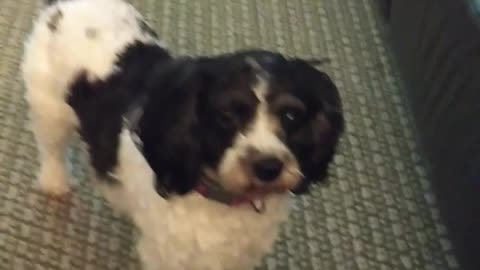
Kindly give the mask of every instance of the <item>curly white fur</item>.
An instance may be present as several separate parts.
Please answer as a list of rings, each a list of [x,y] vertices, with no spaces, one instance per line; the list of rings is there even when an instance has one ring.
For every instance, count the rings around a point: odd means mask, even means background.
[[[121,134],[118,165],[114,174],[122,185],[100,186],[113,206],[131,218],[141,232],[138,249],[145,270],[251,270],[272,247],[281,224],[288,216],[288,195],[272,195],[266,198],[266,213],[258,214],[248,205],[233,208],[204,198],[196,193],[165,200],[157,194],[153,187],[153,172],[133,143],[129,133],[125,131]],[[27,90],[26,96],[31,108],[32,127],[39,146],[41,162],[40,185],[47,193],[59,195],[69,192],[68,175],[64,161],[64,153],[71,136],[79,124],[73,109],[64,101],[69,92],[69,85],[80,72],[86,72],[91,81],[104,79],[116,71],[114,64],[119,53],[135,40],[160,45],[160,42],[147,35],[143,34],[138,23],[139,14],[132,6],[120,0],[73,0],[58,3],[45,9],[40,15],[26,44],[22,70]],[[53,32],[49,25],[52,16],[60,11],[61,22]],[[95,31],[96,39],[90,39],[84,32],[91,28]]]

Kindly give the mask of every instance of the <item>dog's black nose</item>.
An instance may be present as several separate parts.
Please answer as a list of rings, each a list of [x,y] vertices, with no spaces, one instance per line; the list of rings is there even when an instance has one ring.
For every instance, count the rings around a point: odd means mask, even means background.
[[[264,157],[253,162],[253,168],[255,175],[260,181],[265,182],[271,182],[275,180],[280,174],[282,172],[283,166],[283,162],[279,159],[275,157]]]

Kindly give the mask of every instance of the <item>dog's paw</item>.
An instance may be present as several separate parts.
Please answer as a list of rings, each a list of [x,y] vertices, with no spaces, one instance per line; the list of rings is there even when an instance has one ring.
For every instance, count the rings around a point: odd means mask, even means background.
[[[39,175],[38,180],[39,187],[41,191],[50,195],[55,196],[62,196],[67,195],[70,191],[70,187],[68,179],[68,174],[65,169],[61,164],[48,164],[42,168]]]

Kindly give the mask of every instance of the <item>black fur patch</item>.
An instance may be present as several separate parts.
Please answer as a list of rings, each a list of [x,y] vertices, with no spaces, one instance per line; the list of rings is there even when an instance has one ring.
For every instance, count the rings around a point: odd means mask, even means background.
[[[56,32],[58,28],[60,20],[63,18],[63,12],[59,9],[57,9],[54,14],[52,14],[47,23],[47,25],[51,32]]]
[[[341,101],[337,88],[327,74],[314,68],[305,61],[298,59],[289,61],[289,68],[290,78],[293,84],[292,93],[301,100],[305,104],[307,109],[303,117],[302,124],[296,128],[287,135],[287,144],[294,153],[300,165],[305,178],[295,193],[303,193],[308,191],[310,183],[324,180],[328,173],[328,168],[333,158],[340,137],[344,129],[344,121]]]
[[[98,175],[105,177],[117,165],[117,152],[119,144],[119,135],[122,128],[123,116],[133,102],[145,95],[146,83],[153,67],[169,61],[170,57],[166,51],[154,45],[149,45],[138,42],[129,46],[119,58],[117,65],[119,71],[107,79],[93,82],[89,81],[86,73],[79,75],[72,85],[70,95],[67,101],[76,113],[80,121],[80,134],[88,146],[92,165]]]

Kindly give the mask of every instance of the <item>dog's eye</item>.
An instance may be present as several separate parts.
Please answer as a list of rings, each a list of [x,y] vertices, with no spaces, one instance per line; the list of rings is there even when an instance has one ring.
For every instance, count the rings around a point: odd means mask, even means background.
[[[284,129],[289,132],[294,131],[302,123],[305,118],[307,109],[305,105],[299,98],[289,95],[283,94],[285,95],[280,95],[273,100],[272,104],[272,108],[275,113],[280,121]]]
[[[229,128],[233,126],[235,121],[233,113],[228,109],[220,109],[217,114],[216,117],[217,122],[223,127],[225,128]]]
[[[217,120],[217,121],[222,127],[227,128],[234,128],[241,124],[244,120],[248,119],[251,115],[251,111],[248,107],[241,104],[235,104],[224,108],[222,108],[218,111]]]
[[[293,122],[298,118],[297,113],[296,113],[292,111],[287,111],[286,113],[285,111],[284,117],[286,121]]]
[[[285,128],[290,130],[296,128],[301,121],[302,121],[304,117],[304,113],[303,109],[290,107],[291,108],[283,108],[280,112],[279,116],[282,124]]]

